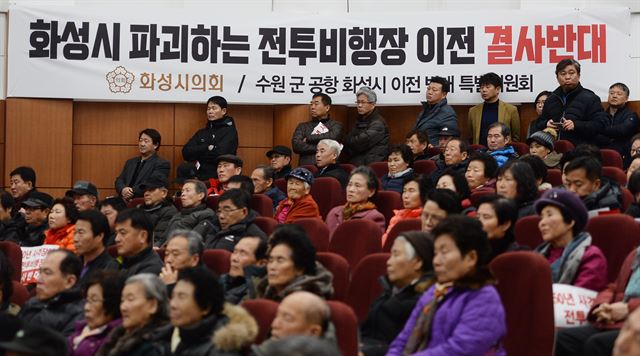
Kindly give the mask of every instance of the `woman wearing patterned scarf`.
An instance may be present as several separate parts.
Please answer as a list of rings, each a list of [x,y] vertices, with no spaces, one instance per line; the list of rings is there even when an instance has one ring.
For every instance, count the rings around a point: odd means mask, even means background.
[[[604,289],[607,284],[607,264],[605,256],[598,247],[591,245],[591,237],[588,232],[584,231],[588,220],[588,212],[582,200],[575,194],[569,191],[561,189],[552,189],[545,192],[541,198],[535,203],[535,210],[540,216],[539,228],[544,242],[535,249],[551,263],[552,283],[568,284],[596,291]]]
[[[432,233],[434,237],[434,252],[433,265],[437,282],[427,290],[418,301],[403,329],[388,348],[387,356],[420,354],[429,355],[465,356],[498,355],[506,355],[500,341],[506,334],[505,312],[488,267],[490,248],[487,236],[478,220],[460,215],[453,215],[448,217],[435,227]]]
[[[373,170],[366,166],[360,166],[353,170],[350,176],[346,191],[346,204],[335,207],[329,212],[326,219],[326,223],[329,228],[331,235],[337,227],[345,221],[353,219],[368,219],[373,221],[380,226],[381,231],[384,232],[385,228],[385,218],[376,208],[375,204],[370,201],[378,191],[378,180]]]

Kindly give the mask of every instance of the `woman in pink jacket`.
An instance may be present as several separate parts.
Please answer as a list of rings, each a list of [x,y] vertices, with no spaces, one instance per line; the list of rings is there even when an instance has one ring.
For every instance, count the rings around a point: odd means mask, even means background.
[[[588,220],[588,212],[583,202],[575,193],[562,189],[555,188],[546,191],[540,199],[535,202],[535,210],[541,218],[539,228],[544,242],[535,250],[547,258],[551,266],[553,283],[568,284],[596,291],[602,291],[607,286],[607,264],[605,256],[599,248],[591,244],[591,237],[588,232],[584,231]]]
[[[378,180],[373,170],[366,166],[360,166],[353,170],[350,176],[348,184],[346,188],[346,204],[335,207],[329,212],[326,219],[326,223],[332,235],[337,227],[345,221],[353,219],[368,219],[373,221],[380,226],[381,231],[385,232],[385,217],[376,208],[375,204],[370,201],[378,191]]]

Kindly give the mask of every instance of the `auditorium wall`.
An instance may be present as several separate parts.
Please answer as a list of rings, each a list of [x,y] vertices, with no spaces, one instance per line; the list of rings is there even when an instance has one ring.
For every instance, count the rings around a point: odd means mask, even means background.
[[[99,187],[101,198],[115,194],[113,182],[121,170],[125,160],[137,154],[137,140],[139,131],[148,127],[156,128],[162,134],[162,144],[158,154],[172,163],[171,179],[175,178],[175,167],[182,162],[181,149],[195,131],[205,124],[205,104],[143,103],[93,102],[18,98],[9,98],[0,102],[0,172],[4,172],[0,178],[0,183],[7,189],[9,172],[17,166],[30,165],[37,171],[37,188],[59,197],[77,180],[84,179],[94,182]],[[268,163],[264,153],[275,144],[291,146],[291,137],[297,124],[309,119],[308,105],[239,105],[229,107],[229,114],[234,117],[238,127],[240,146],[238,153],[245,161],[245,174],[249,175],[254,166]],[[379,106],[389,125],[392,143],[404,143],[404,136],[414,125],[420,106]],[[356,120],[357,113],[354,107],[334,106],[331,111],[331,116],[344,124],[347,132]],[[527,124],[536,117],[533,104],[523,104],[518,106],[521,118],[521,137],[525,137]],[[463,136],[467,137],[467,114],[469,106],[455,106]],[[640,100],[630,104],[636,112],[640,112]]]

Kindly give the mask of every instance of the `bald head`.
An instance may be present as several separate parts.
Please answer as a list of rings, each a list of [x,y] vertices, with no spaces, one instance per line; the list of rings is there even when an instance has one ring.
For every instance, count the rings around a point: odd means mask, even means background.
[[[272,338],[279,339],[293,335],[306,335],[319,337],[323,336],[330,318],[330,310],[326,301],[318,296],[309,292],[303,291],[290,294],[283,299],[278,308],[276,317],[272,324]]]

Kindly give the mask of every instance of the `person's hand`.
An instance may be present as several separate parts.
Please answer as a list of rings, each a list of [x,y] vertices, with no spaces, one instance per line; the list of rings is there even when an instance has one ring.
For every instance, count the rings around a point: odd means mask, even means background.
[[[548,120],[547,123],[546,127],[549,128],[557,129],[556,123],[552,120]]]
[[[430,149],[434,147],[432,144],[428,144],[427,148]]]
[[[214,145],[208,145],[207,149],[209,150],[207,151],[211,151],[215,148]]]
[[[596,321],[599,322],[603,322],[605,323],[610,321],[611,317],[610,309],[608,303],[603,303],[598,306],[598,307],[594,309],[592,313],[596,316]]]
[[[575,125],[573,121],[571,120],[564,119],[562,122],[562,128],[567,131],[571,131],[575,129]]]
[[[163,267],[159,276],[162,281],[167,285],[176,283],[178,275],[178,271],[175,269],[169,264],[165,263]]]
[[[627,317],[629,313],[628,304],[623,302],[617,302],[609,305],[610,315],[610,321],[612,322],[616,322],[622,320],[623,320]]]
[[[129,200],[133,197],[134,193],[132,188],[130,187],[126,187],[121,190],[121,195],[125,200]]]

